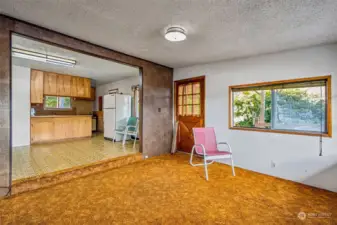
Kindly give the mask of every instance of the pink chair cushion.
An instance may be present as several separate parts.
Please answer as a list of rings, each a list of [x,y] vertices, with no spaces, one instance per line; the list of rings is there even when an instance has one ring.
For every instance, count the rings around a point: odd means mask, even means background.
[[[194,139],[194,143],[196,144],[200,144],[204,145],[206,153],[206,155],[221,155],[228,154],[228,153],[221,151],[218,150],[216,138],[214,128],[193,128]],[[196,147],[196,153],[199,154],[203,155],[203,151],[201,147]]]

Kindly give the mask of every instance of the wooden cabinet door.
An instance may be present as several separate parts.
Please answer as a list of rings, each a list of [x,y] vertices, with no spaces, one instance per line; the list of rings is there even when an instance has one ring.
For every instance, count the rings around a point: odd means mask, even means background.
[[[71,95],[72,97],[76,97],[78,96],[77,91],[77,77],[72,76],[71,79]]]
[[[78,97],[86,97],[85,94],[85,79],[80,77],[77,77],[77,91]]]
[[[71,96],[71,76],[65,75],[57,74],[57,95],[60,96]]]
[[[44,82],[43,84],[44,76],[43,71],[33,70],[31,70],[31,88],[30,93],[31,103],[43,103],[43,92]]]
[[[53,73],[45,72],[44,75],[44,94],[47,95],[56,96],[57,94],[57,74]]]
[[[96,89],[92,87],[91,89],[90,98],[91,101],[95,101],[96,95],[95,96],[96,90]]]
[[[84,82],[84,78],[78,77],[72,77],[72,96],[75,97],[85,97]]]
[[[37,119],[31,119],[31,143],[35,143],[40,142],[49,141],[54,139],[54,120],[51,118],[39,118]]]
[[[89,98],[91,97],[91,80],[87,78],[82,78],[85,80],[83,81],[84,87],[84,96],[82,97]]]

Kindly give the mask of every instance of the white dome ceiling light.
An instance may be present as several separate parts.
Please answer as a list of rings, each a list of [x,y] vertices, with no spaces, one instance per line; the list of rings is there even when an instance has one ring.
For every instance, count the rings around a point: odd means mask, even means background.
[[[172,27],[168,28],[165,34],[165,38],[169,41],[173,42],[177,42],[182,41],[186,39],[186,32],[183,28],[179,27]]]

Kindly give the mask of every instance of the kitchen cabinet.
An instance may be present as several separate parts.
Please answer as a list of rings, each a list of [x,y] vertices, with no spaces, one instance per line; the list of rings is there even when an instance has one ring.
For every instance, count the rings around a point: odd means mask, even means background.
[[[65,116],[67,115],[61,116],[54,115],[52,116],[39,116],[31,117],[31,144],[38,143],[47,142],[51,142],[55,141],[68,139],[90,137],[92,134],[92,115],[71,115]]]
[[[78,77],[73,77],[75,76],[71,77],[71,86],[72,84],[71,91],[71,95],[72,97],[85,98],[90,98],[91,87],[91,83],[90,79],[86,78]]]
[[[55,96],[57,96],[57,74],[48,72],[44,72],[44,95]]]
[[[90,99],[91,101],[95,101],[96,95],[96,89],[92,87],[91,88]]]
[[[57,95],[60,96],[71,96],[71,76],[65,75],[57,74]]]
[[[31,70],[31,81],[30,86],[31,84],[30,95],[31,103],[38,103],[42,104],[43,102],[43,96],[44,78],[44,73],[41,71],[35,70]]]
[[[31,70],[31,103],[43,103],[43,95],[52,96],[65,96],[81,98],[91,100],[92,93],[91,84],[91,80],[88,78],[59,74],[50,72],[46,72],[37,70]]]
[[[83,82],[84,86],[84,96],[82,97],[89,98],[90,100],[91,96],[91,80],[87,78],[82,78],[84,81],[83,80],[84,84]]]

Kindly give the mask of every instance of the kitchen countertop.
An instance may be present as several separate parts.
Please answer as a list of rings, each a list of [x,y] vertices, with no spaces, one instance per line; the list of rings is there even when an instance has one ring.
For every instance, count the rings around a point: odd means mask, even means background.
[[[61,117],[59,118],[70,117],[92,117],[92,115],[38,115],[36,116],[31,116],[31,118],[54,118]]]

